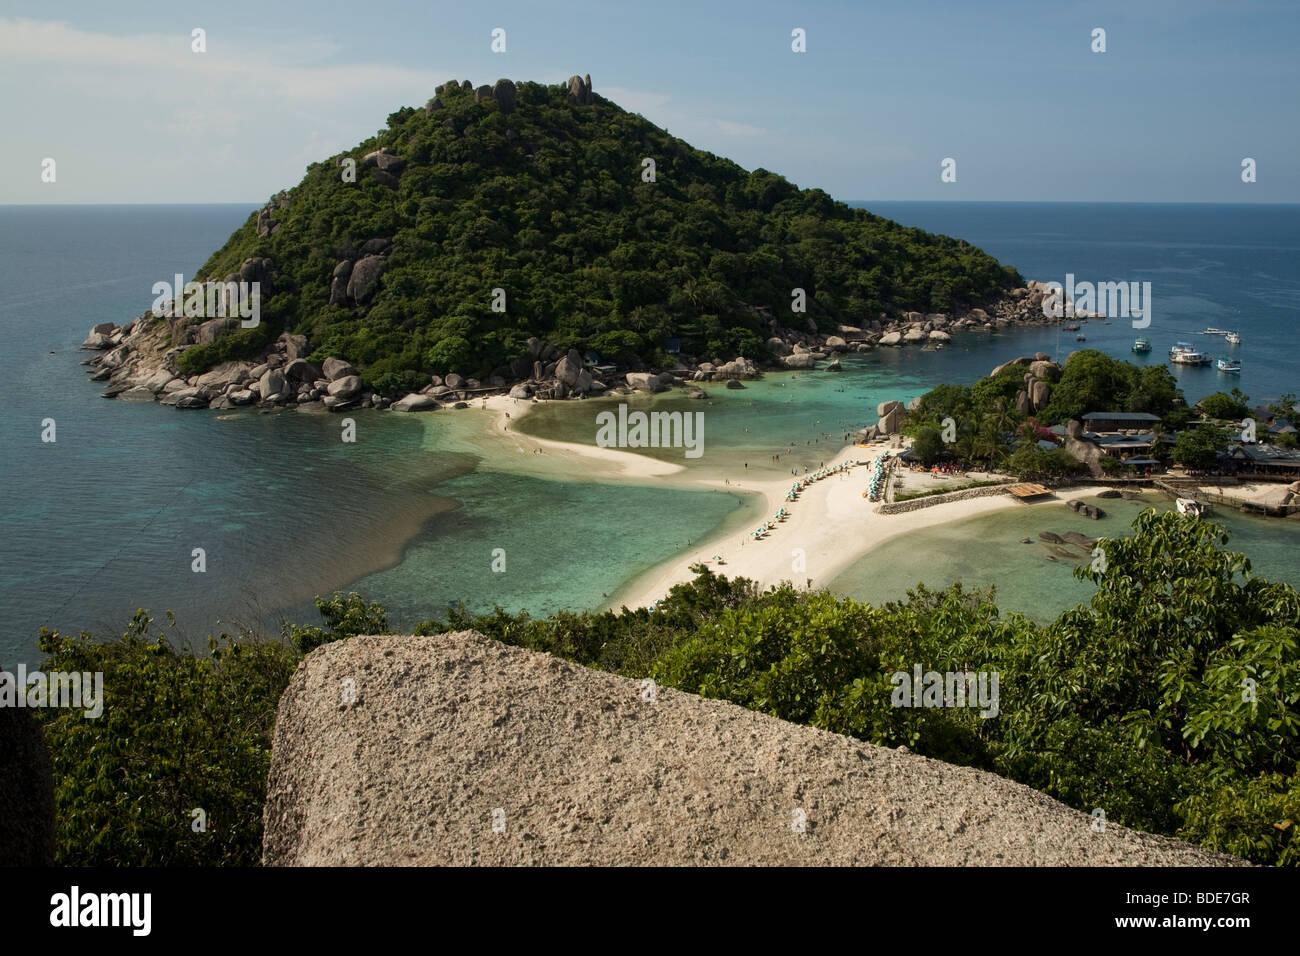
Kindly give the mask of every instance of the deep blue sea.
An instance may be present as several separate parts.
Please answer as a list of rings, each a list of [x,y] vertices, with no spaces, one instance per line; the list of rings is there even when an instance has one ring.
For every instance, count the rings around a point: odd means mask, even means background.
[[[684,541],[745,517],[747,504],[726,494],[583,482],[582,466],[551,462],[537,473],[480,437],[486,419],[473,413],[424,415],[358,414],[358,443],[341,443],[337,418],[291,412],[217,414],[103,400],[85,376],[78,347],[93,324],[126,321],[150,306],[152,284],[177,272],[190,276],[255,206],[0,207],[0,438],[0,666],[37,659],[33,643],[39,626],[118,633],[136,607],[177,613],[182,639],[244,624],[265,629],[280,615],[310,621],[313,595],[354,587],[391,608],[394,623],[410,625],[459,599],[476,608],[527,608],[538,613],[599,606],[621,583],[676,553]],[[1235,383],[1257,401],[1300,390],[1300,206],[1257,206],[881,203],[863,205],[906,224],[965,238],[1021,271],[1026,278],[1152,281],[1154,304],[1152,361],[1162,361],[1168,345],[1210,325],[1241,330],[1244,374],[1230,383],[1212,369],[1183,369],[1177,374],[1190,401]],[[833,382],[810,376],[770,377],[752,391],[720,396],[709,434],[725,463],[754,450],[759,469],[766,449],[873,421],[876,402],[911,397],[943,381],[972,381],[1009,357],[1041,350],[1062,357],[1079,346],[1055,328],[957,338],[945,351],[887,350],[856,360]],[[1119,321],[1087,324],[1088,346],[1131,359],[1132,328]],[[552,404],[537,425],[562,431],[573,412]],[[509,553],[507,573],[490,570],[498,546]],[[57,442],[41,442],[43,420],[55,419]],[[204,548],[206,572],[192,571],[194,548]]]

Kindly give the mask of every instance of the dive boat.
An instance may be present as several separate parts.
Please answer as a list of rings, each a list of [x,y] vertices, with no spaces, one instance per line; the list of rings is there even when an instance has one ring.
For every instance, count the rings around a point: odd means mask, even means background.
[[[1227,332],[1226,339],[1227,343],[1233,345],[1239,345],[1241,342],[1241,337],[1239,333],[1235,331]]]
[[[1188,349],[1184,350],[1179,350],[1171,355],[1170,361],[1175,364],[1194,366],[1207,366],[1211,364],[1212,360],[1210,356],[1206,354],[1193,349]]]
[[[1151,352],[1151,344],[1149,339],[1145,337],[1139,337],[1134,342],[1132,348],[1132,352],[1145,354]]]
[[[1218,371],[1230,374],[1240,374],[1242,369],[1240,360],[1219,359],[1217,363]]]

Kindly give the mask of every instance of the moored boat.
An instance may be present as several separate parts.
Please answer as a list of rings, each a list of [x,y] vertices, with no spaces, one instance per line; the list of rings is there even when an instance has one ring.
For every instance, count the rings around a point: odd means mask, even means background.
[[[1206,506],[1202,503],[1193,499],[1185,498],[1177,498],[1176,503],[1177,510],[1180,514],[1194,517],[1202,517],[1206,512]]]
[[[1240,360],[1223,359],[1219,359],[1217,363],[1218,371],[1230,374],[1240,374],[1242,369]]]
[[[1226,342],[1232,345],[1239,345],[1241,342],[1241,337],[1239,333],[1233,330],[1226,335]]]
[[[1211,364],[1212,360],[1210,356],[1195,349],[1187,343],[1180,342],[1170,349],[1170,361],[1175,364],[1194,366],[1206,366]]]

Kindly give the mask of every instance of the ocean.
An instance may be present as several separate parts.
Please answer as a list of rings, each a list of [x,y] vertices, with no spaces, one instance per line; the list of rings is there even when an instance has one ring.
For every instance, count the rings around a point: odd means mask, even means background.
[[[476,409],[415,416],[357,412],[358,442],[340,442],[338,418],[286,411],[186,412],[154,405],[105,401],[84,373],[79,345],[93,324],[126,321],[150,306],[152,282],[195,270],[255,206],[0,206],[0,381],[7,410],[0,423],[6,454],[0,457],[0,665],[36,661],[35,636],[40,626],[118,634],[137,607],[176,613],[181,643],[242,625],[272,631],[280,618],[313,622],[312,597],[342,588],[386,604],[397,626],[411,626],[455,603],[538,612],[599,607],[605,594],[713,531],[749,523],[758,503],[741,495],[676,489],[667,483],[592,482],[581,462],[562,455],[542,463],[486,431],[486,417]],[[1189,401],[1235,383],[1257,401],[1299,391],[1297,320],[1300,302],[1300,206],[865,203],[901,223],[966,238],[1032,278],[1153,282],[1152,361],[1163,361],[1166,346],[1209,325],[1241,330],[1243,375],[1231,382],[1210,368],[1178,370]],[[885,350],[845,361],[845,372],[772,374],[738,392],[711,387],[706,402],[658,396],[653,407],[706,412],[705,456],[683,464],[702,477],[740,466],[779,474],[829,458],[852,429],[873,421],[879,401],[912,398],[943,381],[970,383],[1010,357],[1043,350],[1061,359],[1079,345],[1053,327],[958,337],[943,351]],[[964,530],[918,547],[891,542],[836,582],[836,590],[874,600],[896,598],[919,578],[935,584],[951,572],[974,584],[1011,582],[1016,607],[1041,606],[1044,588],[1076,598],[1026,545],[1009,553],[1006,569],[961,570]],[[1234,516],[1258,572],[1294,580],[1296,529]],[[530,433],[594,444],[596,401],[546,404],[528,419]],[[1128,359],[1134,330],[1119,321],[1087,325],[1088,346]],[[56,422],[56,442],[41,441],[46,419]],[[201,548],[205,571],[193,570]]]

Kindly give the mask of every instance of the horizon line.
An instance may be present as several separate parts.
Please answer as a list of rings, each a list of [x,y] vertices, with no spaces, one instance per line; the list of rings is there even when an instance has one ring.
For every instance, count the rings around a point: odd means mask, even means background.
[[[1244,201],[1122,200],[1020,200],[998,199],[875,199],[834,200],[847,205],[874,203],[899,203],[969,205],[984,204],[1117,206],[1122,205],[1182,206],[1300,206],[1300,200]],[[0,202],[0,208],[23,207],[36,207],[185,206],[194,206],[265,205],[266,200],[220,200],[197,202],[171,201],[139,202],[119,201],[89,202],[58,201],[48,202]]]

